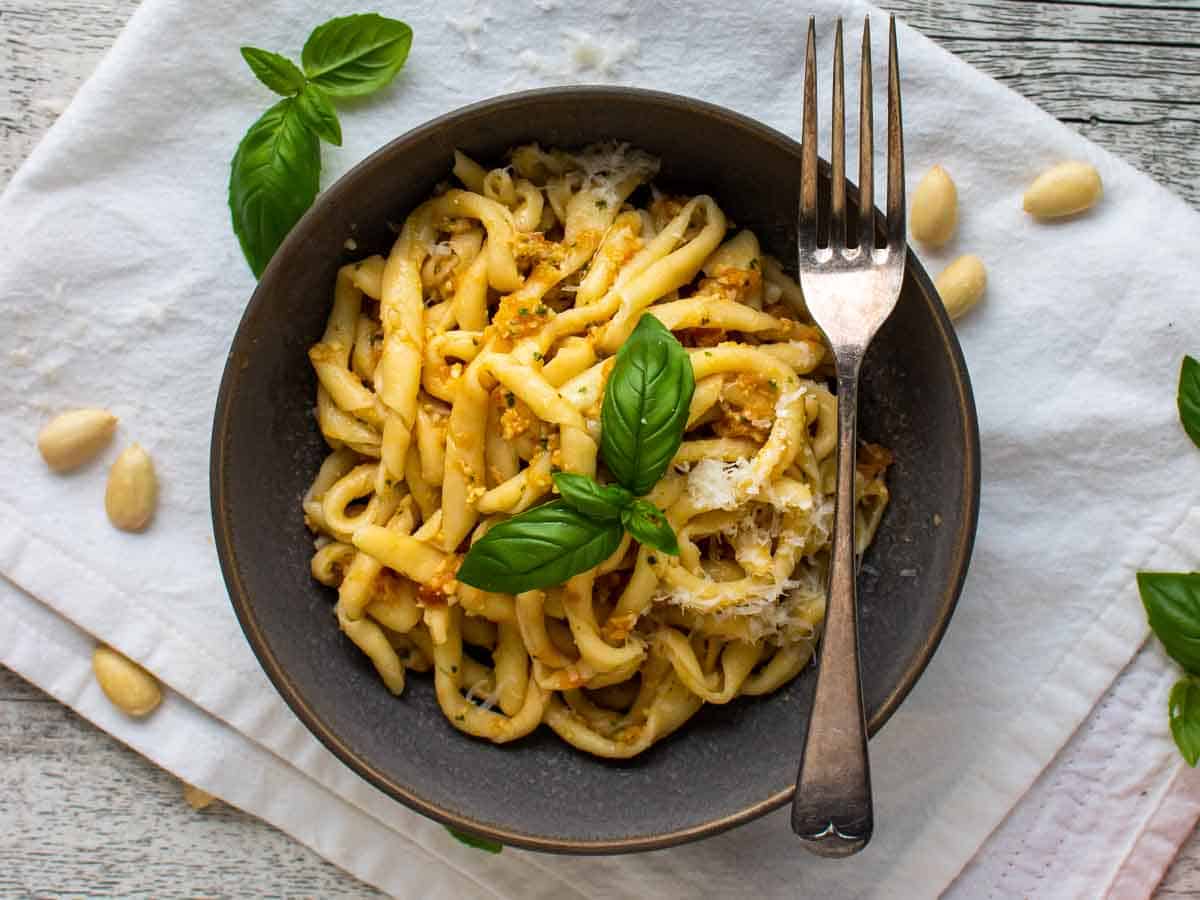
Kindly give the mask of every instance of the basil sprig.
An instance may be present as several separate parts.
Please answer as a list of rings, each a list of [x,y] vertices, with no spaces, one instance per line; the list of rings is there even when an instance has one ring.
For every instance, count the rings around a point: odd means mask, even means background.
[[[229,200],[235,230],[246,258],[256,276],[260,275],[273,253],[293,226],[313,202],[318,190],[320,159],[318,138],[303,124],[295,98],[286,98],[271,107],[249,130],[241,142],[233,159],[229,191]]]
[[[661,511],[646,501],[638,499],[622,510],[620,520],[625,529],[639,542],[658,549],[667,554],[677,556],[679,552],[677,537],[665,516]]]
[[[285,96],[292,96],[304,88],[306,81],[304,73],[290,60],[283,56],[269,51],[247,46],[241,48],[241,54],[257,78],[275,93]]]
[[[360,96],[383,88],[406,62],[412,40],[412,30],[407,24],[372,13],[332,19],[312,32],[302,51],[302,68],[279,54],[253,47],[242,47],[241,55],[260,82],[285,98],[270,108],[248,130],[232,160],[228,195],[233,228],[252,271],[259,277],[277,248],[313,201],[318,191],[321,166],[319,139],[340,147],[342,140],[341,126],[330,97]]]
[[[493,854],[497,854],[503,851],[503,845],[498,842],[472,835],[447,826],[444,826],[451,836],[460,842],[469,847]]]
[[[626,530],[637,541],[670,555],[679,555],[678,539],[663,512],[639,497],[648,493],[665,472],[681,443],[694,388],[694,375],[688,354],[667,328],[647,313],[617,354],[601,408],[601,457],[619,483],[605,486],[582,474],[558,472],[552,476],[561,498],[519,514],[491,528],[467,553],[456,575],[459,581],[486,590],[514,594],[564,583],[571,577],[596,566],[615,553]]]
[[[1168,701],[1168,714],[1171,733],[1181,754],[1189,766],[1195,766],[1200,758],[1200,573],[1138,572],[1137,584],[1150,627],[1167,653],[1187,673],[1172,688]],[[1185,355],[1181,367],[1177,395],[1178,412],[1182,426],[1193,442],[1200,448],[1200,361]]]
[[[309,81],[331,95],[340,97],[359,96],[371,93],[387,85],[405,63],[412,43],[412,30],[407,24],[375,14],[365,14],[335,18],[316,28],[311,34],[302,51],[302,66]]]

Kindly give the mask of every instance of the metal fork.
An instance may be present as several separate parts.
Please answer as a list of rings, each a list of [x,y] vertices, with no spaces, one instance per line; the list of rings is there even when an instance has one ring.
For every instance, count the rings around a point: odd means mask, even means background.
[[[836,507],[824,634],[821,641],[815,697],[800,765],[792,811],[792,827],[811,851],[821,856],[844,857],[862,850],[872,836],[873,820],[867,741],[859,663],[854,524],[857,397],[861,364],[871,340],[896,305],[904,275],[906,252],[904,165],[895,23],[892,17],[889,32],[888,129],[888,190],[885,246],[877,249],[873,192],[873,118],[869,19],[864,23],[861,72],[858,233],[855,247],[847,241],[842,24],[838,19],[834,50],[829,231],[825,247],[818,236],[818,179],[815,24],[810,18],[805,71],[800,212],[798,237],[800,284],[811,316],[824,333],[835,355],[837,381],[838,427]]]

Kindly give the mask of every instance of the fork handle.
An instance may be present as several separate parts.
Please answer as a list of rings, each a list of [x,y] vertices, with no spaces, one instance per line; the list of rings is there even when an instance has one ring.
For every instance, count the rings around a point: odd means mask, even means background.
[[[834,534],[831,551],[829,588],[824,632],[821,642],[815,694],[792,807],[792,828],[811,851],[820,856],[843,857],[860,851],[872,836],[873,820],[867,737],[861,686],[858,639],[854,526],[857,398],[862,353],[838,351],[837,360],[838,439]]]

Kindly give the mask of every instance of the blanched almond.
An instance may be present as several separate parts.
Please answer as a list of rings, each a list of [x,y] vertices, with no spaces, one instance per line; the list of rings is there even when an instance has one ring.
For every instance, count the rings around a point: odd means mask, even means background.
[[[161,688],[154,676],[128,658],[109,647],[102,645],[96,648],[93,655],[93,670],[98,683],[111,702],[126,714],[136,717],[146,716],[158,706],[162,698]]]
[[[957,319],[975,305],[982,296],[986,288],[987,281],[986,270],[981,259],[973,255],[965,255],[959,257],[949,264],[936,280],[935,284],[944,306],[952,319]]]
[[[183,788],[183,795],[186,802],[195,810],[202,810],[214,803],[215,797],[207,792],[190,784],[184,783]]]
[[[110,468],[105,497],[105,508],[111,523],[119,529],[127,531],[141,531],[149,524],[156,507],[158,488],[154,466],[150,456],[141,446],[135,443],[124,450]]]
[[[938,247],[946,243],[953,237],[957,224],[957,189],[949,174],[940,166],[934,166],[919,182],[913,194],[910,226],[912,235],[916,240],[933,247]]]
[[[65,472],[77,468],[95,457],[111,440],[117,424],[117,418],[107,410],[90,408],[67,411],[50,420],[41,430],[38,437],[38,449],[48,466],[56,472]]]
[[[1024,194],[1023,203],[1024,210],[1036,217],[1049,219],[1063,217],[1084,211],[1094,205],[1100,198],[1103,192],[1101,178],[1095,167],[1085,162],[1071,161],[1056,165],[1039,176]]]

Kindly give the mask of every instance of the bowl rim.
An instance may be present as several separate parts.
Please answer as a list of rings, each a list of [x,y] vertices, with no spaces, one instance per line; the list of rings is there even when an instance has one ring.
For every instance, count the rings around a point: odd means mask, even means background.
[[[324,206],[338,202],[339,195],[353,191],[368,169],[382,159],[420,142],[455,120],[557,98],[600,103],[631,98],[724,122],[799,156],[800,144],[787,135],[739,112],[685,95],[632,87],[601,85],[574,85],[535,89],[499,95],[448,111],[403,133],[365,157],[321,193],[284,240],[263,273],[241,317],[226,360],[216,402],[210,448],[210,497],[215,545],[227,590],[243,632],[268,678],[296,716],[325,747],[367,782],[415,811],[449,827],[480,835],[515,847],[553,853],[606,854],[657,850],[706,837],[741,825],[787,804],[796,792],[793,785],[732,813],[692,826],[656,834],[594,841],[548,838],[489,825],[437,805],[396,782],[359,755],[313,710],[273,653],[240,574],[225,503],[225,447],[230,421],[230,400],[238,382],[244,325],[264,303],[275,272],[281,269],[288,250],[305,242]],[[962,523],[951,554],[951,576],[939,599],[937,620],[902,676],[867,726],[872,737],[890,718],[917,683],[945,634],[965,581],[977,529],[980,500],[980,447],[977,413],[965,360],[951,322],[924,267],[917,265],[910,246],[907,270],[918,282],[922,299],[932,311],[938,339],[952,360],[956,404],[962,413],[964,453]]]

